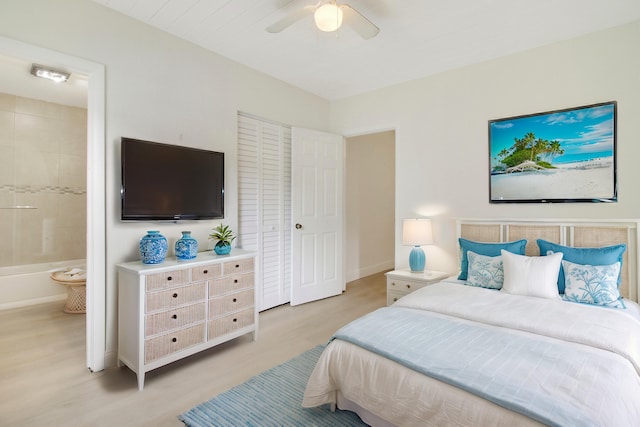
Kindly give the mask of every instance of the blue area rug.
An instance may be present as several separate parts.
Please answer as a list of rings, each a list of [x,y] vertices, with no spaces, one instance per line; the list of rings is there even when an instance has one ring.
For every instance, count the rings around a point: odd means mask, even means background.
[[[192,409],[179,416],[180,420],[190,427],[228,427],[243,426],[248,427],[293,426],[316,427],[355,426],[366,426],[355,413],[348,411],[339,411],[331,412],[328,405],[312,408],[302,408],[301,403],[308,378],[325,346],[318,346],[282,364],[268,370]]]

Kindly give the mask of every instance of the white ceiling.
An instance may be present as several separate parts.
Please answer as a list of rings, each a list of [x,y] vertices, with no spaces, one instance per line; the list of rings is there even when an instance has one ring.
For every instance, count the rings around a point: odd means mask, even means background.
[[[337,99],[498,57],[640,19],[640,0],[345,0],[380,28],[380,33],[372,39],[364,40],[346,25],[336,33],[323,33],[316,29],[311,15],[278,34],[267,33],[265,28],[291,12],[315,2],[311,0],[92,0],[101,4],[327,99]],[[57,84],[29,75],[30,63],[0,55],[0,91],[70,105],[86,107],[87,81],[85,76],[73,75],[68,83]]]
[[[323,33],[315,29],[312,16],[307,16],[279,34],[265,32],[266,27],[293,11],[315,4],[315,0],[92,0],[105,6],[327,99],[338,99],[540,46],[640,19],[640,0],[344,0],[337,3],[348,3],[380,28],[380,33],[372,39],[364,40],[345,24],[337,33]]]

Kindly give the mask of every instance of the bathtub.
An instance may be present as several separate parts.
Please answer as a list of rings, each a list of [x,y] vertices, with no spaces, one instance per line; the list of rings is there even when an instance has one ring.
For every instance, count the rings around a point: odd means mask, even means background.
[[[55,271],[71,268],[79,268],[84,269],[86,265],[86,259],[63,261],[29,265],[5,267],[0,267],[0,310],[21,307],[59,300],[65,300],[67,296],[66,286],[55,283],[50,278],[50,274]]]

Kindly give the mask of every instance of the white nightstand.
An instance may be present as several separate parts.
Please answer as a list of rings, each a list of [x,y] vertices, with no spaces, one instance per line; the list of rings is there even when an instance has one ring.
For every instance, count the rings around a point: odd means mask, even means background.
[[[417,273],[411,272],[410,269],[401,269],[388,272],[385,274],[387,278],[387,307],[403,296],[428,285],[436,283],[452,275],[444,272],[429,270]]]

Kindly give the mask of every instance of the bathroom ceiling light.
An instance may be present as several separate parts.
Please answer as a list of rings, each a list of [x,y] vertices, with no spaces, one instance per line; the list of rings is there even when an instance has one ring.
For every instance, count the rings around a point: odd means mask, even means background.
[[[31,70],[31,74],[37,77],[45,78],[53,81],[57,83],[65,82],[70,78],[70,73],[63,71],[40,65],[32,64]]]

